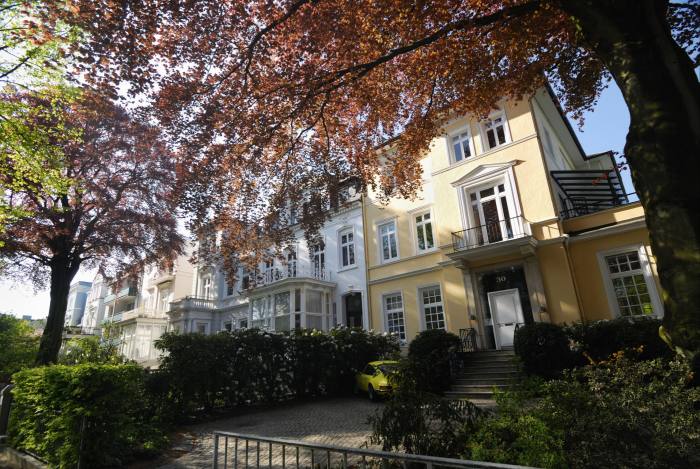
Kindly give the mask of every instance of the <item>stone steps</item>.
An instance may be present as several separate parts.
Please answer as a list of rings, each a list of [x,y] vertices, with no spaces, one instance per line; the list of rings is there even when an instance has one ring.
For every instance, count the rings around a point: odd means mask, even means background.
[[[445,393],[446,397],[452,399],[466,399],[482,407],[491,407],[496,405],[493,396],[494,389],[505,390],[517,382],[520,374],[513,350],[505,351],[487,351],[470,353],[463,355],[464,365],[450,390]]]

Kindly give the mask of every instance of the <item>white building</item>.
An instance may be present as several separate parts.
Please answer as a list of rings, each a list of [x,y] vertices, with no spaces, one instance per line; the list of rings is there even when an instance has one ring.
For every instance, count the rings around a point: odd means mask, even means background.
[[[101,327],[105,312],[105,305],[104,301],[107,294],[108,287],[102,276],[98,273],[93,280],[90,290],[87,297],[85,312],[81,323],[81,327],[84,333],[89,334],[98,333]]]
[[[79,281],[74,283],[70,286],[66,314],[64,324],[67,326],[80,326],[85,312],[88,295],[91,289],[91,282]]]
[[[296,230],[294,243],[285,250],[284,258],[265,262],[253,273],[240,270],[235,285],[228,285],[224,273],[215,267],[199,266],[195,268],[193,296],[174,302],[168,314],[173,328],[183,333],[194,332],[209,334],[218,331],[254,327],[275,331],[286,331],[296,328],[311,328],[326,330],[338,325],[367,328],[369,324],[366,285],[366,275],[362,217],[361,195],[351,188],[349,199],[338,208],[320,230],[321,242],[309,247],[300,228]]]
[[[157,366],[158,352],[153,344],[168,328],[168,311],[171,303],[188,295],[191,290],[192,280],[192,266],[189,261],[189,255],[185,254],[178,257],[170,269],[149,268],[137,282],[126,281],[110,286],[109,292],[104,299],[105,311],[103,322],[103,337],[115,340],[124,356],[145,366]]]

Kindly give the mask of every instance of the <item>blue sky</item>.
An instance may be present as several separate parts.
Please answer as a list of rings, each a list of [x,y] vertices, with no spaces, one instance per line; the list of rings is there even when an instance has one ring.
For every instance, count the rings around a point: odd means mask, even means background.
[[[577,123],[572,124],[578,135],[584,149],[588,154],[612,150],[622,153],[629,126],[629,114],[619,89],[615,84],[611,83],[610,87],[604,91],[594,111],[587,114],[583,128],[579,129]],[[34,292],[31,286],[3,281],[0,284],[0,312],[8,312],[19,316],[27,314],[35,318],[44,318],[47,313],[49,300],[48,291]],[[634,191],[631,183],[629,171],[623,171],[622,175],[626,190],[629,194]],[[93,272],[79,272],[74,281],[84,280],[91,281]]]

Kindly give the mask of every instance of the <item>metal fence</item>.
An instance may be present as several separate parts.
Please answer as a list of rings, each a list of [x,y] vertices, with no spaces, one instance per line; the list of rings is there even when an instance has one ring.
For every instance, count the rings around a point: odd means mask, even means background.
[[[493,469],[524,468],[520,466],[428,456],[400,453],[394,453],[367,449],[351,448],[306,442],[219,431],[214,431],[214,446],[213,469],[244,468],[308,468],[312,469],[323,468],[360,468],[364,469],[385,468],[424,468],[428,469],[449,468],[489,468]]]

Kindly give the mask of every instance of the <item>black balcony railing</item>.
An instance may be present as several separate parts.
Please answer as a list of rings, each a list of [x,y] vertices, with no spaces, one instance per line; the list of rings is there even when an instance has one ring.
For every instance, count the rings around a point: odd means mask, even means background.
[[[494,221],[493,222],[452,233],[453,247],[455,251],[465,250],[522,237],[530,236],[529,226],[525,218],[520,216]]]
[[[625,194],[617,198],[602,200],[582,197],[580,198],[569,198],[565,201],[567,209],[561,211],[560,215],[562,219],[568,219],[590,214],[636,202],[639,200],[634,192],[629,194]]]

